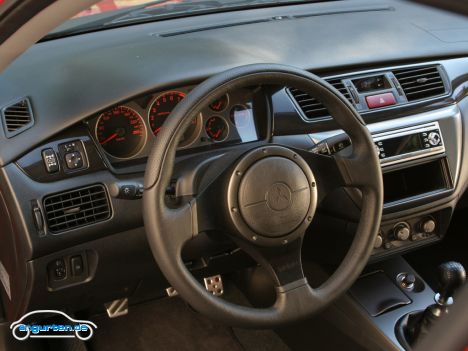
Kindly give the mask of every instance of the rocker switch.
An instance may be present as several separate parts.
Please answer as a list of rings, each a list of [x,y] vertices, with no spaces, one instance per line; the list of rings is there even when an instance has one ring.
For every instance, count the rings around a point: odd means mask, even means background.
[[[49,148],[42,151],[42,158],[46,169],[48,173],[54,173],[58,171],[59,169],[58,159],[54,150],[50,148]]]
[[[71,257],[70,262],[71,269],[74,276],[78,276],[83,274],[84,270],[84,268],[83,259],[81,255],[77,255],[79,256],[75,256]]]

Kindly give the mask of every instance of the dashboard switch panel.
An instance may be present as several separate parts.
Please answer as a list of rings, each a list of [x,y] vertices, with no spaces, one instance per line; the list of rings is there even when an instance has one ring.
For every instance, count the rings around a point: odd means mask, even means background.
[[[398,252],[403,251],[436,241],[440,240],[444,236],[450,222],[451,214],[451,209],[447,208],[433,213],[382,223],[381,227],[374,246],[373,256],[377,257]]]
[[[83,144],[80,140],[76,140],[64,143],[58,145],[60,157],[66,166],[64,169],[65,172],[71,172],[85,168],[87,168],[88,165],[85,150]]]
[[[373,109],[374,108],[378,108],[387,106],[394,105],[397,103],[394,95],[391,92],[389,93],[380,94],[376,95],[372,95],[366,96],[366,102],[369,108]]]
[[[45,167],[47,172],[50,173],[55,173],[59,171],[59,164],[57,158],[57,156],[54,150],[50,148],[49,148],[42,151],[42,156]]]
[[[71,152],[66,154],[65,156],[65,160],[67,168],[72,170],[74,169],[78,169],[83,167],[83,158],[80,152],[78,151],[74,151],[76,152]]]
[[[47,267],[48,283],[48,290],[58,290],[88,281],[93,275],[96,268],[96,264],[97,262],[95,253],[88,251],[78,251],[62,256],[56,258],[48,263]]]
[[[83,258],[81,255],[77,255],[70,258],[70,264],[73,276],[79,276],[83,274],[84,273],[84,269]]]
[[[404,222],[399,222],[401,223],[396,224],[393,230],[394,238],[395,240],[399,240],[403,241],[409,239],[411,233],[411,229],[408,223]]]
[[[49,266],[49,276],[53,279],[51,280],[60,281],[66,279],[67,275],[67,269],[66,264],[63,258],[61,258],[54,260]]]

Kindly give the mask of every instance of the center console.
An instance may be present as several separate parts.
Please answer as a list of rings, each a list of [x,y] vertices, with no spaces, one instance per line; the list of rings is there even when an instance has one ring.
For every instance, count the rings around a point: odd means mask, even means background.
[[[343,331],[348,333],[367,349],[378,350],[400,350],[411,351],[415,345],[431,331],[434,324],[448,312],[453,301],[454,292],[464,283],[466,276],[463,266],[456,262],[449,262],[441,264],[434,274],[439,279],[436,294],[403,258],[397,256],[389,260],[378,262],[367,267],[363,275],[358,279],[350,290],[348,295],[338,303],[338,307],[330,318],[334,318]],[[361,329],[356,331],[357,326]]]
[[[457,174],[459,167],[461,137],[458,133],[459,115],[456,108],[447,108],[439,110],[368,125],[373,138],[376,153],[380,160],[382,171],[384,190],[384,207],[380,230],[376,237],[372,259],[377,260],[438,241],[445,235],[452,215],[454,205],[452,200],[457,181]],[[310,134],[315,143],[314,152],[330,154],[336,153],[350,144],[349,138],[341,131]],[[346,192],[349,198],[359,207],[362,194],[349,188]],[[352,237],[355,229],[351,214],[343,212],[343,217],[348,218],[347,232]]]
[[[375,143],[375,151],[380,160],[384,187],[384,206],[380,229],[376,238],[370,263],[361,277],[354,285],[331,317],[346,331],[366,348],[378,350],[410,350],[414,330],[423,330],[431,316],[428,312],[441,310],[434,307],[435,292],[402,257],[402,253],[440,241],[447,232],[456,202],[455,194],[461,186],[460,181],[462,146],[462,127],[460,110],[456,106],[367,125]],[[310,134],[319,152],[335,153],[347,146],[349,142],[340,131]],[[348,217],[343,216],[349,236],[353,236],[355,232],[354,218],[349,210]],[[359,192],[349,190],[347,194],[359,209],[361,198]]]
[[[443,196],[453,190],[454,183],[445,150],[442,132],[437,121],[434,122],[373,134],[376,152],[379,156],[382,167],[384,190],[384,202],[386,209],[402,207],[406,204],[422,202],[426,198],[438,196]],[[380,231],[376,239],[374,255],[384,255],[388,252],[402,249],[439,239],[447,230],[452,212],[448,208],[432,212],[400,218],[390,221],[383,221]]]

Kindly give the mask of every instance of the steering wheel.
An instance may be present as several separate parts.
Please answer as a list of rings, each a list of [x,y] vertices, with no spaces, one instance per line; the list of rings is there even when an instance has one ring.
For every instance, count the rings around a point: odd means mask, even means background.
[[[233,326],[261,328],[270,328],[307,317],[320,310],[349,288],[363,270],[371,253],[379,227],[382,212],[383,192],[381,170],[372,139],[362,119],[350,103],[334,88],[322,79],[306,71],[288,66],[273,64],[255,64],[238,67],[213,76],[196,87],[176,106],[159,134],[150,154],[146,169],[143,213],[147,237],[157,264],[169,282],[190,305],[203,314]],[[270,143],[272,120],[272,113],[265,113],[264,119],[270,130],[266,140],[231,147],[220,157],[216,157],[205,169],[205,179],[196,182],[199,187],[189,201],[176,207],[167,204],[165,193],[173,171],[177,146],[184,132],[201,109],[231,91],[241,88],[266,85],[295,87],[317,98],[326,106],[336,122],[350,137],[352,146],[343,152],[329,156]],[[183,245],[202,232],[216,229],[228,234],[238,245],[269,272],[276,285],[276,302],[269,308],[246,307],[234,304],[212,295],[195,279],[186,267],[181,256]],[[343,186],[358,188],[362,193],[361,215],[355,236],[348,252],[335,272],[318,289],[309,286],[303,272],[301,260],[302,240],[318,206],[326,195],[335,189]]]

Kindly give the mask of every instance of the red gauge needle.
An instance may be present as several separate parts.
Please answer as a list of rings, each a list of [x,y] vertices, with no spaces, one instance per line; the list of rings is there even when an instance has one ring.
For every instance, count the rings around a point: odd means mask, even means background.
[[[218,131],[215,135],[216,140],[217,139],[221,136],[222,130],[221,129],[219,130]]]
[[[102,145],[103,145],[107,143],[112,140],[118,136],[118,133],[115,133],[113,134],[103,141],[99,143],[101,144]]]

